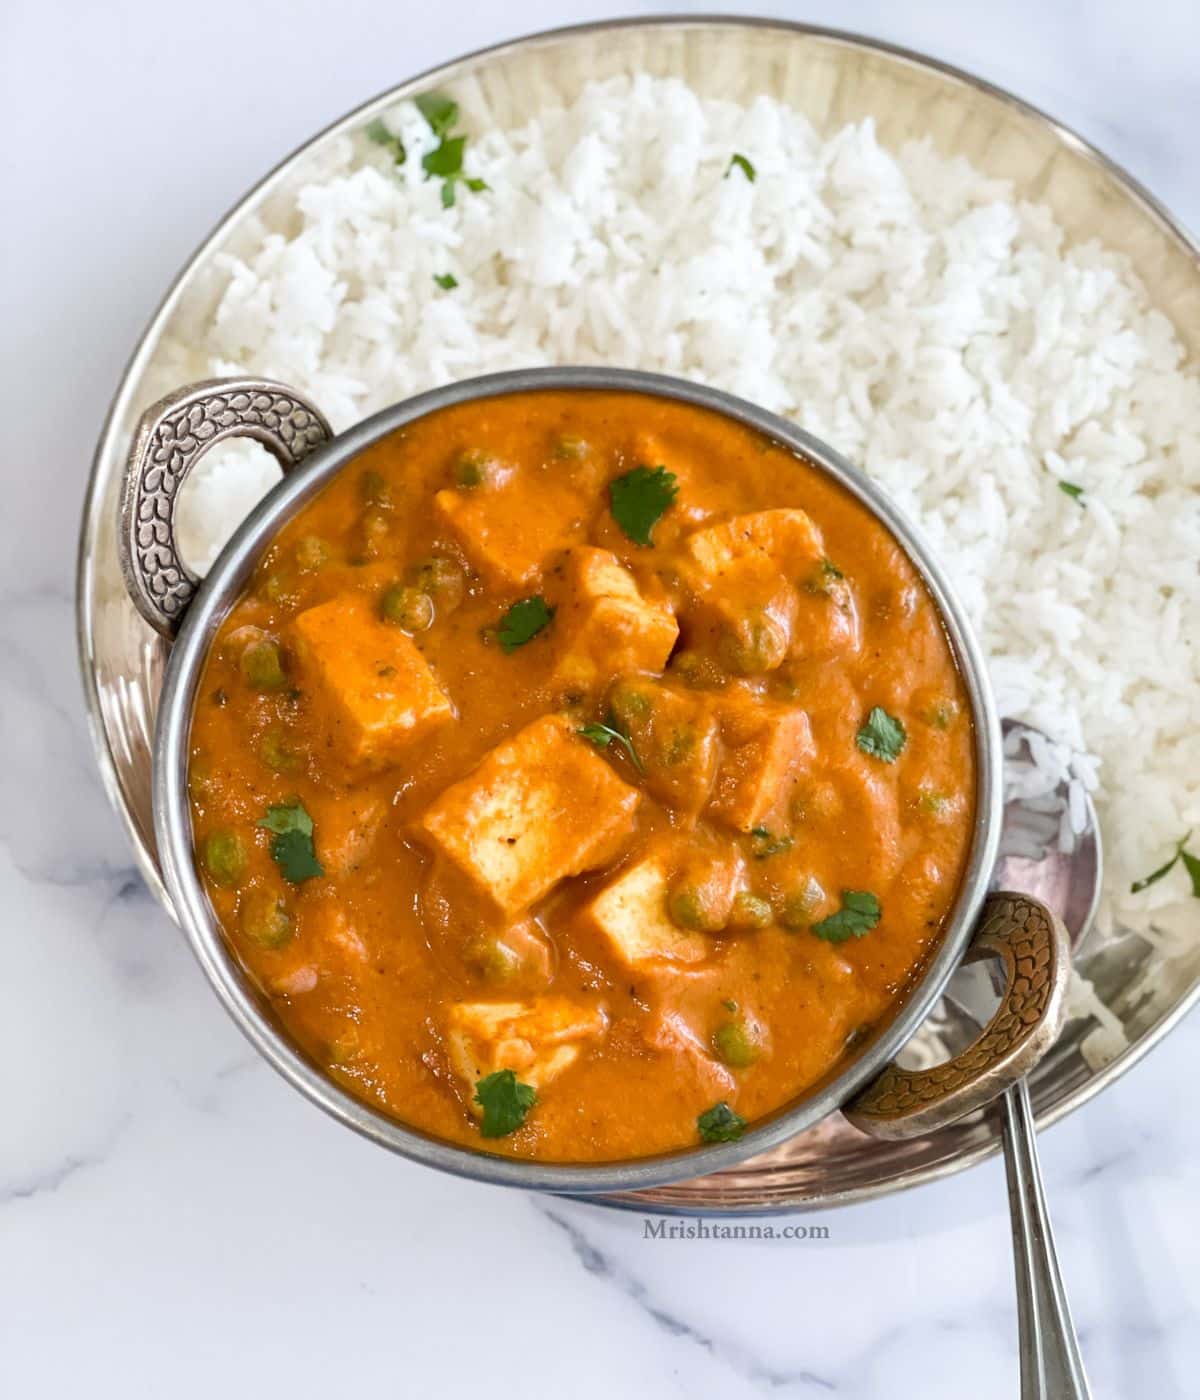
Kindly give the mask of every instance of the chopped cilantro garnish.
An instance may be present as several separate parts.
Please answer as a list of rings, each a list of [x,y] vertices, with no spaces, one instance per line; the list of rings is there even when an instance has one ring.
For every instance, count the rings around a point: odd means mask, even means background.
[[[503,1069],[490,1074],[479,1080],[476,1086],[475,1101],[483,1110],[481,1133],[485,1138],[496,1138],[510,1134],[522,1125],[529,1111],[537,1103],[537,1094],[533,1087],[518,1081],[513,1070]]]
[[[1061,491],[1075,501],[1079,502],[1084,493],[1084,488],[1081,486],[1072,482],[1059,479],[1058,486]]]
[[[442,179],[441,200],[443,207],[449,208],[455,205],[457,184],[461,181],[473,192],[479,192],[490,188],[482,178],[463,176],[463,156],[467,139],[465,135],[454,136],[450,134],[458,120],[459,108],[453,100],[433,94],[424,94],[416,99],[416,104],[440,143],[422,157],[422,167],[427,177],[433,177]]]
[[[529,641],[547,626],[554,616],[555,609],[548,606],[540,594],[513,603],[499,623],[497,637],[504,652],[508,654]]]
[[[419,95],[415,100],[415,104],[435,135],[443,138],[457,123],[459,110],[456,101],[433,93]]]
[[[735,167],[741,170],[749,182],[755,182],[757,174],[755,166],[746,156],[740,153],[735,153],[731,158],[724,177],[728,177]]]
[[[697,1117],[697,1126],[700,1138],[704,1141],[710,1143],[728,1142],[740,1139],[746,1126],[746,1120],[729,1107],[726,1102],[721,1101]]]
[[[373,142],[384,147],[391,153],[396,165],[403,165],[407,158],[407,153],[401,138],[390,132],[382,120],[378,118],[369,123],[365,130],[366,136]]]
[[[312,819],[300,801],[296,799],[289,803],[270,806],[258,826],[273,833],[270,852],[285,879],[294,885],[324,874],[324,869],[315,854]]]
[[[877,926],[881,916],[881,906],[875,894],[864,891],[842,890],[842,909],[812,926],[812,931],[816,936],[832,943],[841,943],[852,937],[861,937]]]
[[[465,135],[455,137],[444,137],[438,146],[424,155],[422,159],[422,166],[428,175],[456,178],[461,174],[462,158],[466,140]]]
[[[625,535],[640,546],[651,547],[653,528],[678,495],[677,477],[661,465],[655,468],[639,466],[613,480],[610,486],[610,497],[612,514]]]
[[[1138,893],[1165,878],[1178,863],[1182,863],[1191,881],[1193,897],[1200,898],[1200,858],[1188,852],[1184,849],[1193,834],[1189,831],[1176,845],[1173,855],[1167,862],[1147,876],[1134,882],[1130,888],[1132,893]]]
[[[608,748],[614,740],[624,747],[638,772],[644,773],[644,766],[629,736],[616,727],[615,717],[610,713],[607,723],[588,723],[576,731],[598,748]]]
[[[458,282],[454,275],[449,273],[434,275],[433,281],[443,290],[453,290],[458,286]]]
[[[906,731],[902,721],[888,714],[882,707],[876,706],[870,712],[866,721],[857,733],[856,740],[858,746],[862,751],[887,763],[894,762],[906,745]]]
[[[765,859],[771,856],[785,852],[791,848],[794,843],[791,836],[774,837],[768,829],[763,827],[755,827],[750,833],[751,839],[751,854],[756,859]]]

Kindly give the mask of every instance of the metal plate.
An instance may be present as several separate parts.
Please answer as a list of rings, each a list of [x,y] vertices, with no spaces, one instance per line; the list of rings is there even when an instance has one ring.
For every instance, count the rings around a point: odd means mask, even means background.
[[[243,240],[255,212],[267,201],[287,200],[332,139],[367,122],[402,96],[436,85],[501,125],[518,124],[591,79],[638,71],[682,77],[706,95],[743,99],[765,92],[802,110],[822,133],[870,116],[886,145],[928,135],[942,155],[962,155],[988,174],[1012,180],[1017,195],[1047,203],[1070,238],[1095,237],[1127,255],[1158,306],[1167,308],[1192,358],[1200,348],[1200,250],[1149,193],[1079,137],[999,89],[917,55],[857,37],[771,21],[679,19],[588,26],[535,36],[461,59],[385,93],[327,129],[277,168],[228,215],[178,276],[132,356],[100,437],[84,507],[77,578],[78,636],[91,730],[107,791],[130,836],[140,869],[158,898],[168,907],[154,850],[150,795],[151,737],[167,647],[138,616],[120,581],[115,524],[120,477],[133,426],[143,407],[190,376],[161,351],[165,340],[181,334],[211,291],[214,256]],[[637,1208],[690,1214],[805,1210],[874,1197],[959,1171],[998,1150],[998,1122],[978,1114],[935,1135],[906,1142],[883,1142],[860,1135],[837,1114],[782,1147],[732,1170],[611,1201]],[[1033,1078],[1034,1103],[1043,1125],[1073,1110],[1132,1066],[1200,997],[1200,940],[1170,962],[1150,942],[1133,935],[1078,960],[1104,1006],[1121,1024],[1130,1047],[1098,1071],[1079,1052],[1084,1026],[1070,1027]]]

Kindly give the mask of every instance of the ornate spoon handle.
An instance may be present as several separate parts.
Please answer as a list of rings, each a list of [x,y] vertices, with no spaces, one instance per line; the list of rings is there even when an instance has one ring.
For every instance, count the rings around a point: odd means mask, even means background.
[[[1002,1103],[1006,1175],[1010,1204],[1018,1304],[1021,1400],[1090,1400],[1091,1395],[1056,1256],[1036,1147],[1035,1126],[1026,1080],[1022,1079],[1004,1093]]]

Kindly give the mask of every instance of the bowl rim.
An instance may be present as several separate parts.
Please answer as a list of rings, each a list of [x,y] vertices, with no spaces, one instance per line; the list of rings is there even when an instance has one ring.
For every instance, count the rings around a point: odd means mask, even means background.
[[[724,391],[684,379],[639,370],[569,366],[515,370],[457,381],[404,400],[367,418],[319,449],[280,481],[242,522],[219,555],[189,607],[170,653],[160,697],[153,751],[152,784],[155,829],[166,885],[190,946],[227,1013],[260,1054],[295,1088],[341,1123],[408,1159],[478,1181],[545,1191],[586,1194],[646,1189],[730,1167],[786,1141],[838,1108],[892,1060],[932,1010],[966,950],[995,865],[1002,818],[1002,752],[999,722],[981,649],[956,592],[924,538],[880,487],[828,445],[786,420]],[[934,952],[884,1027],[856,1058],[794,1103],[765,1116],[737,1142],[693,1147],[620,1162],[552,1163],[501,1156],[438,1139],[383,1113],[352,1094],[300,1052],[267,1014],[221,929],[196,870],[187,786],[187,761],[194,703],[212,638],[279,530],[370,446],[407,424],[449,407],[542,390],[633,393],[700,407],[751,428],[807,459],[853,495],[890,532],[920,574],[937,607],[968,694],[975,734],[976,806],[969,857],[946,928]]]

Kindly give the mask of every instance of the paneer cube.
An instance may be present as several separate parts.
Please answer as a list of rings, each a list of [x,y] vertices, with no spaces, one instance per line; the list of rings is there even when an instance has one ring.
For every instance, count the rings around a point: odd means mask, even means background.
[[[399,761],[415,742],[424,740],[455,717],[453,708],[410,636],[381,620],[362,593],[344,594],[301,613],[291,622],[286,639],[299,667],[301,687],[330,748],[348,765],[380,767]]]
[[[789,808],[792,795],[815,751],[807,712],[798,708],[740,692],[723,695],[719,706],[724,754],[717,776],[710,809],[716,817],[744,833],[759,827],[775,830],[790,824]]]
[[[768,557],[790,581],[804,576],[825,554],[822,534],[805,511],[792,508],[780,508],[737,516],[719,525],[705,527],[689,536],[684,545],[686,555],[699,573],[711,578],[725,569],[735,560],[755,555]]]
[[[547,996],[527,1002],[474,1002],[453,1004],[449,1011],[445,1042],[451,1065],[468,1087],[471,1111],[478,1115],[482,1111],[474,1101],[474,1087],[480,1079],[499,1070],[511,1069],[520,1081],[540,1090],[575,1061],[586,1043],[598,1041],[604,1035],[608,1021],[601,1008],[580,1005],[564,998]]]
[[[599,933],[606,941],[615,955],[632,971],[653,960],[687,964],[698,963],[714,952],[714,942],[704,934],[683,930],[673,923],[668,912],[669,873],[666,863],[659,856],[650,856],[625,870],[603,889],[582,911],[583,925]]]
[[[493,750],[472,773],[443,792],[418,820],[415,833],[460,872],[496,911],[510,918],[526,910],[562,879],[607,864],[618,855],[631,833],[641,794],[618,777],[609,764],[576,731],[577,725],[562,715],[548,715],[534,722]]]
[[[677,811],[697,814],[709,799],[716,773],[719,754],[718,727],[711,696],[693,691],[677,689],[645,677],[621,677],[609,694],[609,706],[622,731],[628,735],[643,764],[646,788]]]
[[[535,489],[521,489],[521,478],[493,487],[441,490],[434,495],[434,515],[439,525],[453,538],[471,566],[490,587],[513,593],[525,588],[537,577],[549,553],[566,547],[580,535],[594,506],[573,483],[539,476]]]
[[[679,633],[674,615],[665,601],[644,598],[630,572],[609,551],[579,546],[568,551],[559,562],[551,596],[557,607],[554,681],[565,687],[586,692],[603,687],[619,672],[662,672]]]

